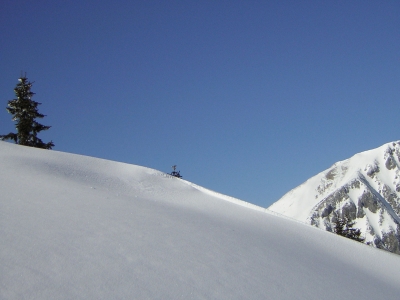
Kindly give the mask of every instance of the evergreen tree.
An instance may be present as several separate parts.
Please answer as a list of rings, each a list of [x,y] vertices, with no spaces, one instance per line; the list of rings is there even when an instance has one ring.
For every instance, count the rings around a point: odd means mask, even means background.
[[[364,242],[365,238],[361,237],[361,233],[360,229],[354,228],[353,227],[355,223],[356,222],[352,222],[345,216],[341,219],[338,215],[337,218],[334,229],[334,233],[354,240],[360,242]]]
[[[181,173],[180,175],[180,171],[176,171],[176,167],[178,166],[175,165],[173,166],[172,167],[173,171],[169,174],[171,175],[178,178],[182,178]]]
[[[11,120],[16,121],[16,127],[17,133],[10,133],[6,135],[0,135],[1,140],[14,140],[16,144],[45,149],[50,149],[55,146],[52,141],[45,143],[36,135],[43,130],[47,130],[52,126],[46,126],[37,122],[36,119],[45,117],[45,115],[38,113],[38,105],[42,104],[31,99],[35,93],[31,92],[32,83],[28,81],[26,75],[19,78],[19,82],[14,90],[17,99],[9,100],[7,110],[13,116]]]

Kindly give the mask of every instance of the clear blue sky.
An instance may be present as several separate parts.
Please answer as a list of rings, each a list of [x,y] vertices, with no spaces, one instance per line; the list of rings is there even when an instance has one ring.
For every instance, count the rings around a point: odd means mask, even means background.
[[[172,164],[177,164],[185,179],[211,189],[262,206],[267,207],[293,188],[340,160],[400,138],[400,1],[116,1],[33,1],[3,0],[0,6],[0,120],[1,135],[15,130],[10,116],[6,111],[7,101],[14,98],[13,90],[23,70],[33,82],[34,100],[42,103],[38,111],[47,115],[41,122],[53,128],[39,136],[46,142],[52,139],[56,150],[87,155],[145,166],[170,173]]]

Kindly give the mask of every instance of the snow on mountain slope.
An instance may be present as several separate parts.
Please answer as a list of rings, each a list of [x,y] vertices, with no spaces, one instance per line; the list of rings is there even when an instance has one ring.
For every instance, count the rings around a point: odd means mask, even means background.
[[[336,218],[345,215],[355,222],[355,226],[361,230],[366,239],[366,243],[395,253],[400,254],[400,142],[392,142],[375,149],[357,154],[349,159],[336,163],[330,168],[311,178],[303,184],[289,192],[267,209],[332,232]]]
[[[323,299],[334,299],[338,296],[351,299],[381,298],[395,299],[400,294],[399,257],[285,218],[278,217],[250,204],[202,188],[152,169],[88,157],[25,147],[0,142],[0,299]]]

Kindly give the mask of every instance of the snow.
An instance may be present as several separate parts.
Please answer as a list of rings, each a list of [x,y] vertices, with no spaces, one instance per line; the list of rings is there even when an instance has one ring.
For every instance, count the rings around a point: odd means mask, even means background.
[[[352,299],[381,298],[396,298],[400,291],[400,280],[397,275],[400,267],[400,256],[384,252],[289,219],[281,217],[246,202],[217,193],[149,168],[59,152],[31,148],[0,142],[0,299],[335,299],[339,296]]]
[[[297,188],[292,190],[282,197],[279,201],[272,204],[268,209],[297,220],[304,221],[308,218],[310,210],[322,199],[316,198],[317,194],[314,190],[301,188],[301,187],[306,186],[306,187],[310,186],[315,187],[319,185],[319,179],[317,175],[304,183]],[[296,199],[302,199],[302,201],[296,201]]]
[[[379,224],[378,215],[371,212],[367,209],[364,209],[364,213],[365,213],[369,224],[373,229],[376,235],[378,235],[381,239],[382,237],[381,232],[379,229]]]
[[[395,231],[397,224],[392,220],[394,219],[390,218],[386,210],[385,212],[384,210],[382,220],[383,218],[382,226],[383,228],[386,232],[391,231]]]
[[[394,145],[396,143],[388,143],[378,148],[371,150],[359,153],[349,159],[335,163],[332,167],[314,176],[301,185],[290,191],[280,199],[271,205],[268,209],[303,222],[309,217],[312,210],[316,205],[331,193],[342,186],[348,183],[353,179],[363,176],[367,180],[369,185],[376,190],[382,189],[383,185],[393,186],[396,174],[396,170],[388,171],[385,166],[386,153],[384,157],[381,153],[385,153],[390,145]],[[379,165],[380,172],[371,179],[367,174],[370,169],[373,169],[375,164]],[[376,162],[373,164],[370,162]]]

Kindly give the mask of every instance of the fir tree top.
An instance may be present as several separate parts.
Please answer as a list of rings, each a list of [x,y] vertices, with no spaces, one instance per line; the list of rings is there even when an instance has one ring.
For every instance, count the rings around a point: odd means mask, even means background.
[[[364,242],[365,240],[366,239],[361,236],[361,232],[360,229],[354,228],[352,227],[356,224],[353,222],[345,216],[344,215],[341,219],[338,215],[337,218],[334,229],[334,233],[354,240],[360,242]]]
[[[31,99],[36,94],[31,91],[32,84],[25,75],[18,79],[19,83],[15,87],[14,91],[16,95],[16,99],[8,101],[7,111],[12,115],[12,120],[16,122],[16,127],[17,133],[10,133],[6,135],[0,135],[1,140],[13,140],[17,144],[46,149],[50,149],[55,146],[51,140],[49,143],[44,143],[41,139],[37,137],[38,133],[44,130],[48,130],[51,126],[46,126],[37,122],[36,119],[45,117],[46,116],[38,112],[38,106],[41,104]]]

